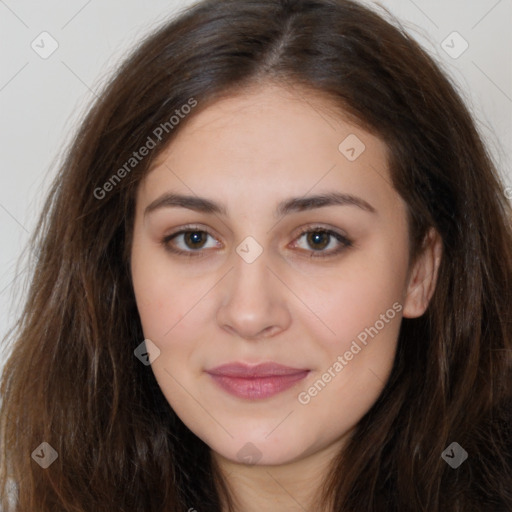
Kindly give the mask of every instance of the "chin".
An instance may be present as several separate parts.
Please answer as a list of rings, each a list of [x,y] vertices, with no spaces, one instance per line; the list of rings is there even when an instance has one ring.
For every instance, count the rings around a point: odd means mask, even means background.
[[[220,441],[219,439],[203,438],[204,442],[219,456],[232,462],[238,464],[263,466],[261,465],[283,465],[294,461],[308,455],[309,451],[314,452],[316,449],[304,440],[293,439],[293,434],[277,437],[272,440],[272,434],[267,438],[269,430],[267,428],[265,434],[255,433],[244,429],[238,433],[230,431],[234,438],[228,438],[227,434],[223,431],[222,436],[227,439]],[[288,440],[283,443],[283,438]]]

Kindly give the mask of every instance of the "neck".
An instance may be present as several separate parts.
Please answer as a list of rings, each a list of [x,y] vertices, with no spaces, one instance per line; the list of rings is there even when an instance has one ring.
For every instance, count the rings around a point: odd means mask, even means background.
[[[326,480],[332,468],[332,463],[341,448],[340,440],[323,450],[284,464],[274,465],[247,465],[227,459],[212,450],[213,466],[225,484],[233,500],[234,510],[230,510],[224,497],[222,497],[222,512],[259,512],[263,510],[271,510],[275,512],[324,512],[326,508],[321,508],[321,498],[322,485]]]

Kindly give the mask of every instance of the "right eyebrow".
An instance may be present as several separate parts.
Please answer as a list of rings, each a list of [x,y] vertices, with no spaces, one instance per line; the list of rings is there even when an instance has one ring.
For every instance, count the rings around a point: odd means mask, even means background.
[[[180,207],[189,209],[203,213],[227,215],[227,211],[225,207],[211,200],[195,196],[191,196],[169,193],[165,193],[147,206],[144,212],[144,216],[158,209],[166,207]]]

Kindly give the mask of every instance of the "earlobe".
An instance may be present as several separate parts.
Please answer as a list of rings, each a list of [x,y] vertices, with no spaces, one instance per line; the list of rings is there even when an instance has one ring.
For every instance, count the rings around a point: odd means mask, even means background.
[[[442,256],[442,243],[441,236],[434,228],[430,228],[424,240],[422,253],[417,259],[411,272],[407,285],[406,296],[404,302],[403,317],[408,318],[415,318],[423,315],[427,308],[435,289],[440,264]]]

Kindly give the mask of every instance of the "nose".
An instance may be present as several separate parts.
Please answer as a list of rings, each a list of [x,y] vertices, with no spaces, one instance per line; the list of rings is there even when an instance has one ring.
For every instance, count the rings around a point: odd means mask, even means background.
[[[222,281],[221,300],[217,312],[216,318],[219,326],[223,329],[242,338],[249,340],[256,340],[273,336],[287,329],[292,321],[287,300],[287,293],[291,294],[283,283],[276,275],[276,270],[270,270],[265,250],[252,264],[247,262],[234,252],[234,268]]]

